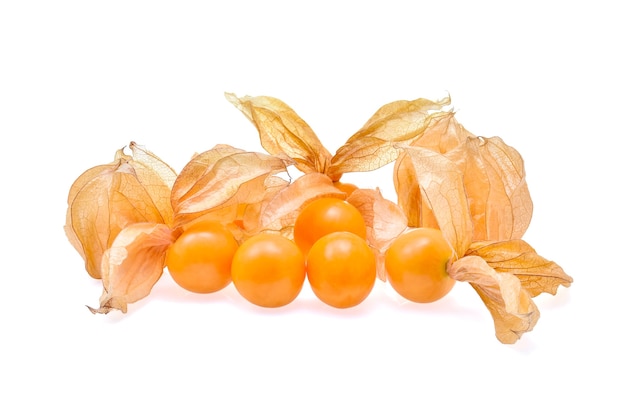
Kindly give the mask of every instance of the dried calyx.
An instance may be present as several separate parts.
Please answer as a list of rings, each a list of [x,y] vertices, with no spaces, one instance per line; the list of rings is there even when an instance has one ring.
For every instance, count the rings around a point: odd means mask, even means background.
[[[126,312],[128,304],[146,297],[163,272],[166,250],[186,228],[204,220],[215,220],[226,226],[240,243],[262,232],[271,231],[292,239],[295,219],[304,206],[317,198],[332,197],[345,199],[359,209],[367,224],[367,242],[377,256],[379,279],[385,280],[384,253],[397,236],[413,228],[426,227],[439,229],[454,250],[454,257],[446,270],[454,280],[471,283],[493,317],[497,339],[504,343],[513,343],[533,328],[539,318],[539,312],[532,298],[542,293],[556,294],[558,286],[570,286],[573,280],[559,265],[538,255],[522,237],[530,223],[533,206],[525,178],[524,163],[519,153],[498,137],[478,137],[469,132],[456,120],[454,111],[446,109],[451,99],[398,101],[384,105],[333,154],[325,148],[310,126],[282,101],[271,97],[240,97],[226,93],[226,98],[252,122],[267,153],[252,152],[222,144],[194,156],[178,175],[156,156],[134,143],[130,143],[131,155],[118,150],[112,163],[91,168],[82,174],[70,188],[65,231],[70,241],[83,258],[89,275],[102,279],[104,288],[99,307],[91,311],[105,313],[115,309]],[[340,179],[345,173],[370,171],[394,163],[393,179],[398,199],[396,203],[384,198],[380,190],[359,188],[349,193],[340,187]],[[292,165],[303,174],[294,179],[284,177]]]

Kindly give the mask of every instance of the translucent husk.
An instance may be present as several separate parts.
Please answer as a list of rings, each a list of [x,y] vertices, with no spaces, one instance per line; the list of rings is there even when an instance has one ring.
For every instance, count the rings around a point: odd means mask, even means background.
[[[124,154],[123,149],[117,151],[113,162],[93,167],[79,176],[70,188],[66,221],[64,229],[69,240],[77,251],[84,258],[86,271],[94,278],[101,278],[101,257],[123,228],[135,223],[144,222],[162,223],[168,225],[172,223],[173,213],[168,196],[177,174],[164,162],[141,146],[131,141],[129,147],[133,155]]]
[[[366,220],[368,243],[378,255],[378,278],[385,279],[384,254],[390,243],[408,228],[424,226],[439,228],[454,249],[454,257],[447,268],[454,280],[471,283],[493,318],[497,338],[504,343],[514,343],[525,333],[531,331],[539,319],[539,311],[532,299],[542,293],[556,294],[559,286],[569,287],[574,280],[557,264],[542,257],[522,238],[530,223],[533,207],[525,177],[524,163],[520,154],[498,137],[478,137],[466,130],[445,107],[450,104],[450,97],[437,101],[422,99],[392,102],[383,106],[331,156],[307,123],[282,101],[271,97],[239,97],[226,93],[227,98],[255,125],[266,154],[250,152],[222,144],[193,157],[178,176],[168,165],[143,148],[131,143],[132,157],[118,150],[112,163],[95,167],[82,174],[70,188],[65,230],[69,240],[85,261],[85,267],[91,276],[102,279],[104,288],[99,307],[92,312],[106,313],[114,309],[126,312],[127,305],[147,296],[162,274],[167,249],[182,231],[197,222],[208,219],[221,221],[242,241],[259,232],[271,230],[290,237],[297,214],[310,201],[323,196],[343,198],[357,207]],[[357,189],[348,196],[334,185],[344,173],[371,171],[393,162],[397,204],[385,199],[379,189]],[[305,174],[293,180],[282,178],[292,165]]]
[[[487,138],[474,136],[456,121],[453,113],[442,112],[432,117],[423,135],[406,147],[395,163],[394,180],[400,206],[407,215],[409,227],[425,226],[439,228],[455,249],[456,257],[448,266],[448,272],[455,280],[469,282],[476,291],[493,317],[497,338],[504,343],[514,343],[525,333],[531,331],[539,318],[539,312],[532,298],[543,292],[555,294],[559,285],[569,287],[573,280],[559,265],[540,256],[522,238],[530,223],[533,205],[526,182],[523,160],[519,153],[498,137]]]
[[[531,220],[533,205],[526,182],[523,160],[518,152],[498,137],[477,137],[457,122],[454,112],[442,109],[450,103],[450,98],[438,101],[425,100],[397,101],[384,105],[331,157],[307,124],[283,102],[270,97],[238,97],[227,93],[227,98],[253,122],[259,133],[263,147],[270,153],[292,159],[303,173],[323,173],[336,182],[346,172],[374,170],[394,161],[394,182],[399,205],[391,205],[376,191],[358,190],[346,199],[356,205],[368,223],[368,240],[379,257],[379,277],[384,280],[384,253],[390,242],[408,227],[438,227],[454,249],[455,254],[449,266],[449,272],[455,280],[468,282],[474,287],[493,317],[498,340],[511,344],[535,326],[540,314],[531,298],[543,292],[555,294],[558,286],[569,286],[573,280],[556,263],[543,259],[522,238]],[[272,206],[265,217],[281,213],[280,206]],[[292,219],[282,217],[281,228],[287,228]],[[295,209],[291,197],[290,214]]]

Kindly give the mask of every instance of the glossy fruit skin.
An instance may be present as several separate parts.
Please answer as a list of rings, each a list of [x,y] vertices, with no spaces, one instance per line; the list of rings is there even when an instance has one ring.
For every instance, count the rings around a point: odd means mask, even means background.
[[[376,258],[374,253],[363,238],[350,232],[334,232],[320,238],[311,248],[307,257],[307,275],[309,283],[315,295],[323,302],[333,307],[340,308],[347,308],[356,306],[366,299],[373,289],[376,278]]]
[[[305,258],[294,242],[280,235],[269,233],[260,233],[243,242],[235,254],[232,265],[231,271],[233,283],[237,290],[245,299],[254,304],[262,307],[273,308],[284,306],[296,299],[302,288],[306,277]]]
[[[440,230],[431,228],[417,228],[398,237],[390,246],[385,255],[385,264],[387,279],[396,292],[408,300],[419,303],[429,303],[439,300],[447,294],[455,284],[455,280],[448,275],[446,268],[453,255],[452,249],[443,236]]]
[[[230,231],[218,222],[207,221],[198,223],[183,232],[173,244],[168,248],[165,263],[171,276],[176,283],[187,290],[196,293],[210,293],[218,291],[227,286],[231,281],[231,265],[233,257],[238,247],[238,243]]]
[[[304,207],[299,214],[294,225],[294,241],[305,255],[317,240],[330,233],[341,231],[351,232],[359,236],[364,239],[366,238],[366,227],[364,219],[356,207],[341,199],[328,197],[316,199]]]

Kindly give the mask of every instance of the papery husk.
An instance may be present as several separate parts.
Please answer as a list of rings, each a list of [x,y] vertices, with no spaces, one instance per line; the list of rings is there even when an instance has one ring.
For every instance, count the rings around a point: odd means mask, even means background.
[[[430,227],[437,228],[437,221],[428,203],[423,197],[413,164],[414,160],[419,162],[419,159],[412,159],[409,153],[402,152],[398,157],[394,165],[394,171],[393,175],[398,203],[406,215],[410,227]],[[444,154],[457,147],[471,134],[455,121],[454,112],[438,112],[427,119],[428,124],[420,136],[410,142],[409,146],[413,146],[429,150],[440,154]]]
[[[363,127],[349,138],[344,145],[340,147],[332,158],[327,174],[334,180],[338,180],[343,173],[350,172],[363,172],[378,169],[396,160],[401,151],[398,146],[407,144],[418,139],[429,125],[432,112],[450,104],[450,96],[438,101],[433,101],[421,98],[409,101],[405,100],[391,102],[380,107]]]
[[[391,102],[379,108],[358,132],[354,134],[337,151],[334,156],[324,147],[318,137],[304,120],[290,107],[276,98],[264,96],[250,97],[239,97],[227,92],[225,97],[242,112],[254,125],[258,131],[262,146],[269,154],[293,160],[297,168],[304,173],[322,173],[327,175],[334,181],[338,181],[345,172],[361,172],[374,170],[395,161],[401,150],[396,146],[411,142],[420,137],[429,123],[430,114],[450,104],[449,96],[437,102],[422,98],[409,101],[404,100]]]
[[[246,96],[240,98],[231,93],[225,93],[226,98],[234,105],[251,121],[258,131],[261,144],[266,151],[272,155],[293,160],[297,168],[304,173],[318,172],[325,173],[330,163],[331,155],[308,124],[291,108],[282,101],[272,97],[264,96],[258,96],[254,97]]]
[[[469,282],[479,295],[493,317],[496,337],[504,344],[512,344],[518,341],[524,333],[532,331],[539,318],[540,314],[528,291],[522,287],[520,280],[513,274],[496,272],[484,259],[478,256],[470,255],[449,264],[447,270],[450,276],[457,281]]]
[[[176,178],[168,198],[174,211],[173,224],[138,222],[122,229],[110,248],[103,253],[101,265],[104,291],[100,300],[100,308],[89,308],[92,312],[105,314],[113,310],[127,311],[127,305],[146,297],[162,274],[167,249],[184,230],[203,220],[211,219],[220,222],[232,231],[238,241],[246,238],[245,227],[253,229],[258,226],[261,206],[287,185],[287,181],[275,175],[285,171],[289,162],[269,155],[246,151],[226,145],[219,145],[208,151],[195,155]]]
[[[522,157],[513,147],[509,146],[499,137],[484,138],[480,137],[468,141],[468,145],[473,144],[478,146],[477,156],[481,156],[489,182],[489,196],[484,199],[486,211],[485,224],[475,222],[474,240],[496,240],[521,239],[529,226],[532,217],[533,205],[526,181],[526,176]],[[477,194],[470,197],[476,202]]]
[[[457,122],[453,112],[432,114],[430,124],[419,138],[403,148],[405,152],[399,156],[394,166],[394,183],[398,196],[398,203],[407,216],[409,227],[438,227],[455,249],[457,255],[447,270],[455,280],[469,282],[478,293],[493,317],[498,339],[504,343],[514,343],[526,332],[531,331],[539,318],[539,311],[531,298],[543,292],[555,294],[558,286],[569,286],[573,280],[557,264],[540,256],[521,238],[529,226],[533,207],[525,177],[524,163],[519,153],[498,137],[485,138],[473,135]]]
[[[414,168],[413,163],[409,155],[405,151],[399,155],[394,165],[393,182],[396,189],[397,203],[403,211],[407,218],[407,222],[410,227],[429,226],[438,226],[437,221],[427,203],[422,196],[421,190]]]
[[[252,230],[257,224],[249,213],[258,215],[261,205],[289,183],[276,175],[287,172],[288,160],[265,154],[246,151],[225,145],[218,145],[212,149],[196,156],[184,167],[174,185],[171,198],[175,214],[174,227],[181,227],[198,219],[214,218],[226,224],[234,223]]]
[[[112,243],[119,232],[128,225],[139,222],[150,222],[172,224],[173,213],[169,200],[170,192],[176,173],[165,163],[153,154],[133,142],[129,146],[133,156],[126,155],[121,148],[116,152],[114,161],[108,164],[96,166],[86,171],[78,177],[71,187],[68,196],[68,207],[64,229],[68,239],[85,261],[85,267],[90,276],[97,279],[101,278],[100,264],[103,253]]]
[[[416,137],[416,139],[411,141],[410,145],[425,148],[441,154],[445,154],[463,144],[468,137],[477,137],[470,132],[456,120],[454,111],[443,111],[432,114],[427,120],[428,124],[425,128],[420,136]]]
[[[455,164],[462,177],[463,190],[469,206],[473,227],[472,240],[508,240],[521,238],[529,226],[532,215],[532,202],[527,186],[523,161],[519,153],[512,147],[505,144],[500,137],[487,138],[474,136],[456,121],[452,112],[433,115],[431,123],[420,138],[411,143],[411,147],[425,149],[439,154]],[[419,154],[414,151],[399,156],[394,167],[394,182],[398,198],[398,203],[408,218],[411,227],[432,226],[432,221],[438,216],[423,198],[414,164],[420,163]]]
[[[404,148],[412,165],[412,177],[417,185],[414,189],[419,189],[419,197],[420,203],[414,203],[410,206],[420,205],[420,215],[431,214],[431,217],[421,217],[416,225],[408,224],[412,227],[427,227],[440,229],[444,237],[450,244],[454,251],[455,258],[461,257],[470,245],[473,232],[473,226],[468,202],[463,183],[464,175],[455,163],[443,155],[425,148],[417,146]],[[428,209],[428,213],[421,210]],[[400,176],[395,180],[401,180]]]
[[[171,192],[174,183],[177,178],[177,173],[170,166],[144,147],[132,141],[129,146],[133,156],[121,155],[126,157],[133,168],[135,174],[150,196],[155,206],[159,211],[166,225],[171,225],[173,218],[173,211],[170,200]]]
[[[520,239],[495,242],[489,241],[473,242],[466,254],[468,256],[480,256],[491,268],[500,273],[509,273],[514,275],[520,280],[522,288],[528,291],[532,298],[542,293],[556,294],[559,286],[569,287],[573,281],[572,277],[565,273],[563,269],[556,263],[541,256],[526,242]]]
[[[521,238],[529,226],[532,215],[533,206],[525,177],[524,163],[519,153],[513,147],[506,145],[500,137],[468,137],[463,144],[448,153],[448,157],[457,163],[464,174],[464,184],[470,205],[474,227],[473,240],[505,240]]]
[[[279,232],[284,236],[291,239],[293,238],[293,228],[297,217],[303,208],[313,200],[324,197],[332,197],[342,199],[346,199],[346,193],[335,187],[331,179],[323,173],[309,173],[301,176],[296,179],[290,184],[282,189],[263,206],[260,212],[260,221],[256,232],[267,231]]]
[[[118,235],[109,249],[105,251],[102,260],[102,269],[103,293],[100,299],[100,304],[99,308],[88,307],[92,312],[106,314],[113,310],[119,310],[126,314],[128,304],[133,303],[149,295],[150,291],[162,275],[165,264],[165,258],[168,247],[175,241],[176,235],[167,225],[151,223],[135,223],[123,229]]]
[[[384,254],[392,242],[407,229],[407,218],[397,204],[384,198],[379,189],[356,189],[353,193],[348,196],[347,201],[357,208],[363,217],[366,225],[366,235],[368,243],[375,252],[377,259],[377,275],[380,280],[386,281],[386,273],[384,265]]]

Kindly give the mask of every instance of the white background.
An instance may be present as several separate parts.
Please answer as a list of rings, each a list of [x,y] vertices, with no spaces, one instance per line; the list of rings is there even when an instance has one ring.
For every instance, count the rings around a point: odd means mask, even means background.
[[[256,396],[485,396],[624,396],[623,369],[625,350],[621,320],[624,313],[624,166],[622,158],[624,129],[624,15],[617,2],[459,2],[447,1],[314,2],[221,2],[7,1],[0,4],[0,95],[2,247],[0,354],[0,396],[47,396],[59,393],[69,396]],[[542,315],[535,329],[514,346],[502,345],[495,339],[491,317],[471,287],[460,284],[442,301],[427,306],[401,302],[385,284],[379,284],[364,304],[347,311],[332,310],[315,300],[307,286],[295,303],[278,310],[262,310],[243,301],[232,287],[210,296],[185,294],[165,274],[147,299],[130,306],[127,314],[92,315],[84,305],[97,305],[102,286],[87,276],[81,259],[63,235],[68,187],[87,168],[112,161],[114,152],[134,139],[180,171],[191,155],[221,143],[261,151],[255,128],[224,97],[223,93],[277,96],[296,110],[312,127],[332,153],[382,105],[393,100],[451,96],[457,119],[476,135],[499,136],[523,154],[536,211],[525,239],[542,255],[559,263],[575,280],[571,288],[536,299]],[[389,167],[363,178],[348,176],[366,187],[380,186],[385,196],[394,198]]]

